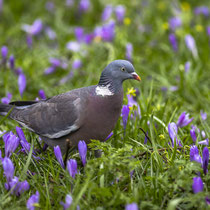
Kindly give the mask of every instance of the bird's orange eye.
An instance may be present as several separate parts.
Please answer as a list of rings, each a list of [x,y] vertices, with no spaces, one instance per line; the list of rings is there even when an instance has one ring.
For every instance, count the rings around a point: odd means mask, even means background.
[[[125,67],[122,67],[121,70],[122,71],[124,72],[125,71]]]

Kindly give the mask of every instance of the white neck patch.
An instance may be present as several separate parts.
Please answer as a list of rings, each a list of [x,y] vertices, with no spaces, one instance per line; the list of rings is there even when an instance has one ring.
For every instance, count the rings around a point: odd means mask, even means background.
[[[108,86],[97,86],[95,91],[97,96],[98,95],[105,97],[103,96],[110,96],[115,94],[109,90],[110,84],[106,85]]]

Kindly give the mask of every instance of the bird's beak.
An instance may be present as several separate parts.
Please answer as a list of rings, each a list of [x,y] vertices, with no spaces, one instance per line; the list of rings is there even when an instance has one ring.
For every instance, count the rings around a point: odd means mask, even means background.
[[[141,81],[141,79],[139,75],[135,72],[134,72],[132,73],[131,73],[133,77],[133,79],[140,81]]]

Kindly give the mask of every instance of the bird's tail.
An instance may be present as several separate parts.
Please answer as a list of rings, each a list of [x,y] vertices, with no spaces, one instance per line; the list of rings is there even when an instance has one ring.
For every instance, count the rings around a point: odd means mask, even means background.
[[[4,104],[0,103],[0,115],[5,116],[7,115],[10,110],[13,106],[12,105]]]

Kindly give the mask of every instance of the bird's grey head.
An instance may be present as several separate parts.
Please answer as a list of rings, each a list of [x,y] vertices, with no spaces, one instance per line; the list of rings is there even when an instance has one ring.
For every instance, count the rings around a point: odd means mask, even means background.
[[[98,85],[103,86],[105,86],[109,84],[115,88],[115,89],[121,87],[123,81],[127,80],[128,79],[134,79],[139,81],[141,80],[139,76],[135,73],[135,70],[133,66],[129,61],[123,60],[116,60],[112,62],[111,62],[103,71],[101,75],[100,80]]]

